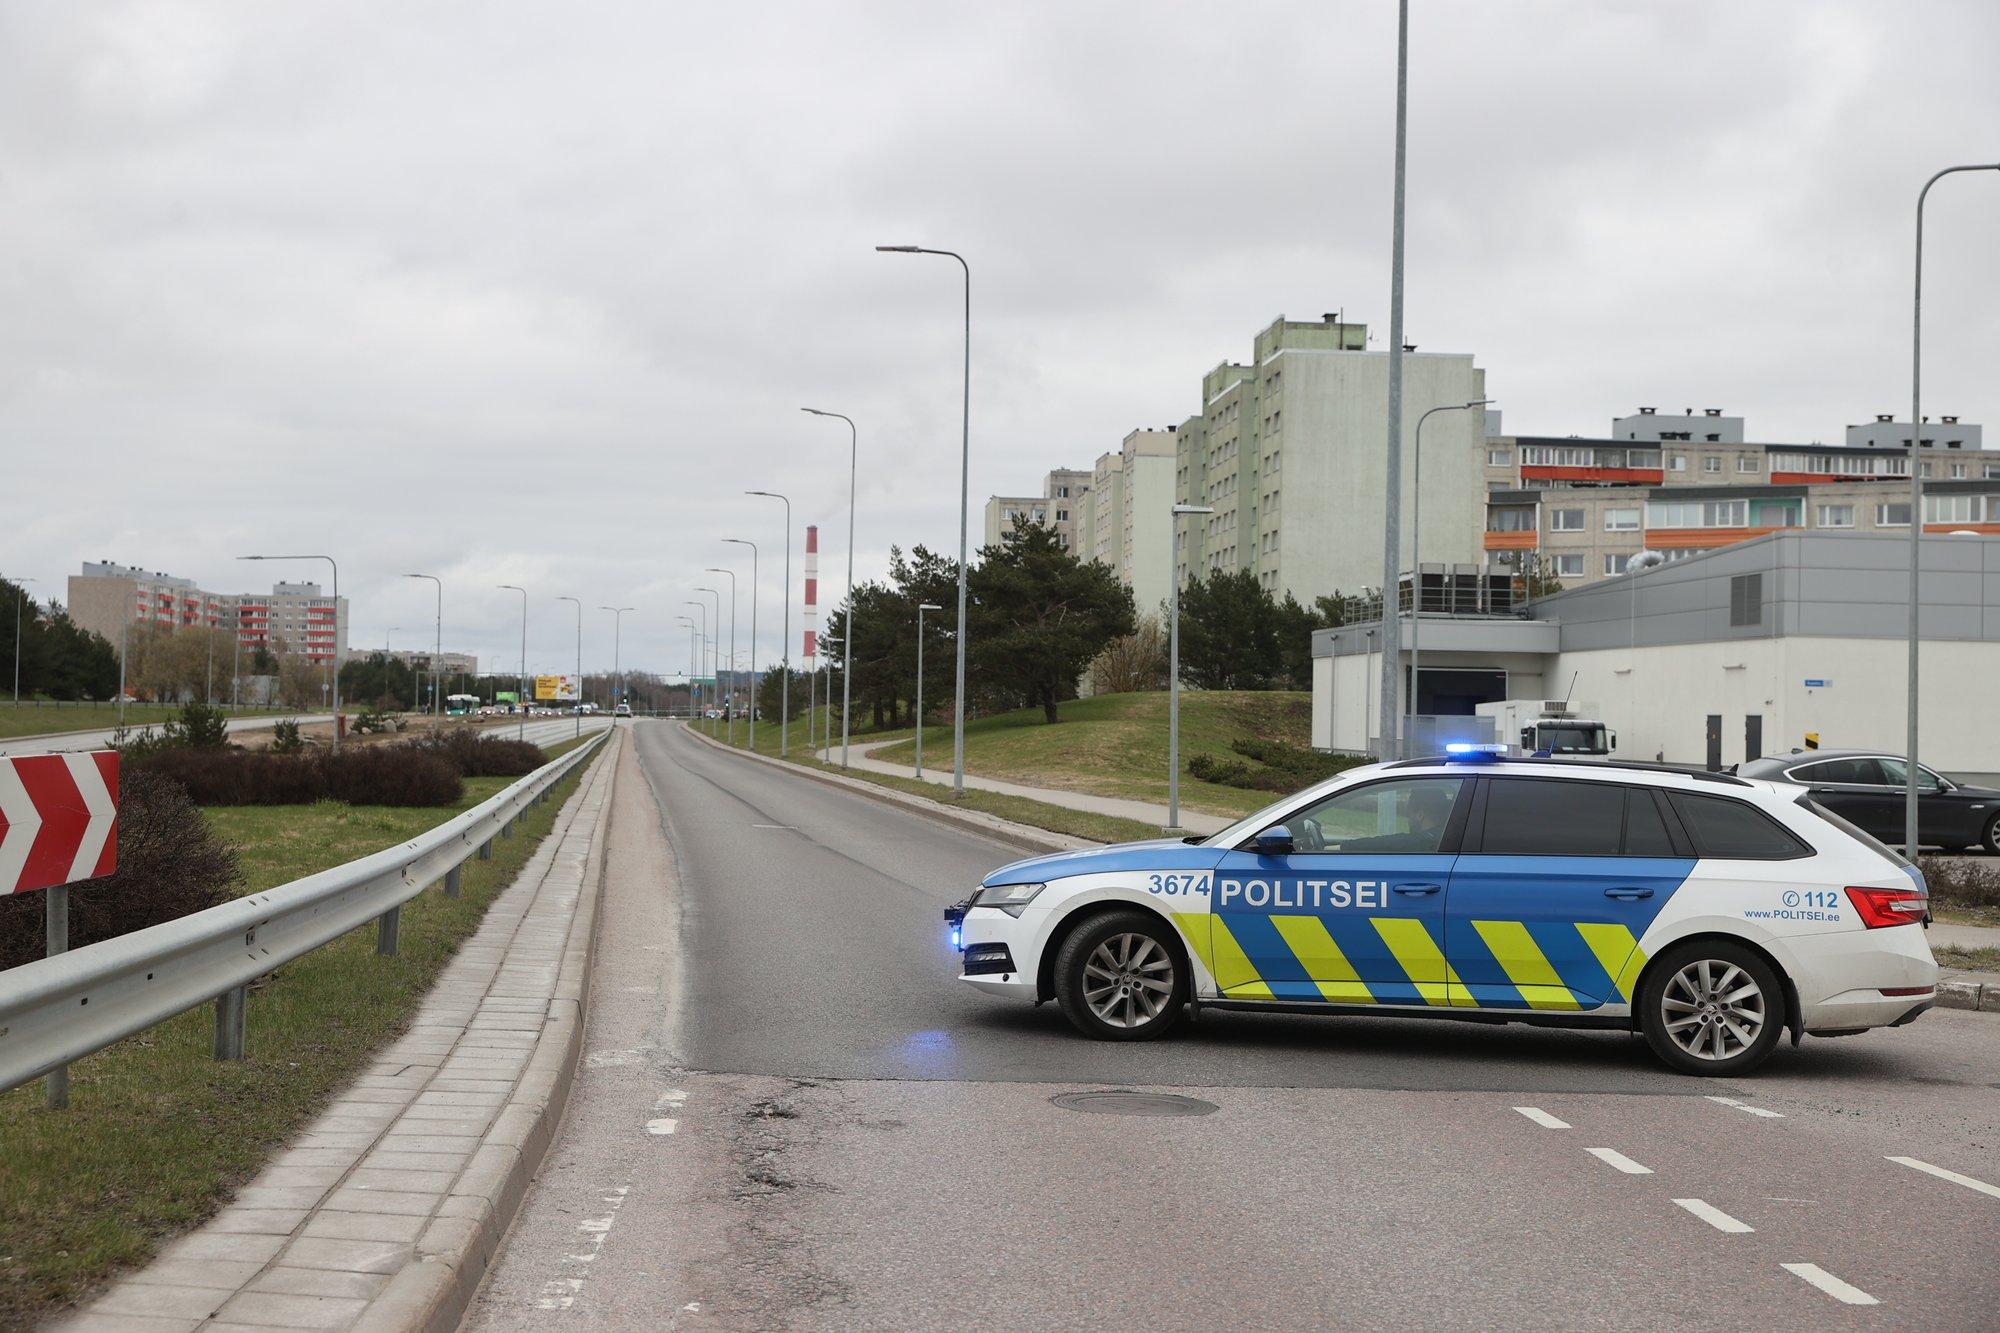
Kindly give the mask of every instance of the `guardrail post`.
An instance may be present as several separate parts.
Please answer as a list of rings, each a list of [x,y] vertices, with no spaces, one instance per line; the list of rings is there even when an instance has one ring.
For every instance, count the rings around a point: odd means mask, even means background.
[[[508,818],[501,826],[499,836],[503,838],[511,838],[513,835],[515,822],[519,815]]]
[[[449,898],[457,898],[461,896],[462,878],[462,864],[451,866],[444,880],[444,895]]]
[[[400,903],[387,911],[378,918],[378,932],[377,953],[381,956],[392,956],[398,953],[400,930]]]
[[[68,884],[58,884],[45,888],[45,932],[46,954],[51,957],[67,951],[68,927]],[[49,1071],[46,1080],[47,1105],[52,1109],[65,1109],[69,1099],[69,1070],[66,1064]]]
[[[217,997],[215,1011],[214,1058],[220,1061],[243,1059],[245,1052],[247,987],[237,987]]]
[[[477,853],[477,859],[484,860],[490,860],[493,856],[493,844],[491,838],[481,844]]]

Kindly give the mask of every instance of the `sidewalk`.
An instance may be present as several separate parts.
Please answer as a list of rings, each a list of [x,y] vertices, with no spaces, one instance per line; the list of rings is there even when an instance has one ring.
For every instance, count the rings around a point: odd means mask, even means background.
[[[613,735],[515,882],[495,900],[478,930],[448,965],[410,1027],[312,1126],[200,1230],[166,1247],[149,1267],[128,1276],[59,1327],[77,1333],[267,1328],[452,1328],[468,1303],[557,1127],[570,1086],[581,1036],[610,793],[624,745],[623,732]]]
[[[1165,805],[1129,799],[1098,796],[1066,790],[1014,783],[968,773],[964,779],[967,787],[1044,802],[1076,810],[1133,820],[1157,828],[1165,827],[1168,811]],[[896,740],[851,746],[849,768],[911,779],[918,777],[913,766],[893,764],[872,758],[873,750],[902,742]],[[1183,804],[1180,823],[1189,833],[1212,834],[1237,821],[1232,818],[1192,811]],[[929,765],[922,781],[949,787],[951,775],[948,761],[940,778],[938,765]],[[818,753],[820,760],[839,765],[839,746],[832,746]]]

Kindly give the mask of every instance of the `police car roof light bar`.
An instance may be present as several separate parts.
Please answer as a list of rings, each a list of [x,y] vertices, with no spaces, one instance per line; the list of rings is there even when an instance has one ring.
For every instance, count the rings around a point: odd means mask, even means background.
[[[1505,756],[1507,749],[1505,744],[1483,744],[1463,742],[1454,742],[1446,745],[1447,762],[1491,762]]]

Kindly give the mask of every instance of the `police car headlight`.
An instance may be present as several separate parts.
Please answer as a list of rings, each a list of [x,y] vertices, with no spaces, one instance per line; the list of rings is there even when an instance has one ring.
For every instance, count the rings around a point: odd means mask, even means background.
[[[985,886],[978,891],[972,905],[980,907],[996,907],[1017,918],[1026,907],[1047,885],[1040,883],[1024,883],[999,886]]]

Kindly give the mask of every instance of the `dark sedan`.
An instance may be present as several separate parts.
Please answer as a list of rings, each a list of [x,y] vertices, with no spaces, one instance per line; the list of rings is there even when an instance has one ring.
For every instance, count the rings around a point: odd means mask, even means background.
[[[1818,750],[1762,758],[1740,765],[1736,771],[1745,777],[1792,782],[1808,786],[1816,803],[1852,822],[1880,840],[1901,846],[1905,830],[1905,797],[1908,767],[1902,757],[1877,752],[1850,750]],[[2000,855],[2000,790],[1956,783],[1921,765],[1917,765],[1920,843],[1956,852],[1980,846]]]

